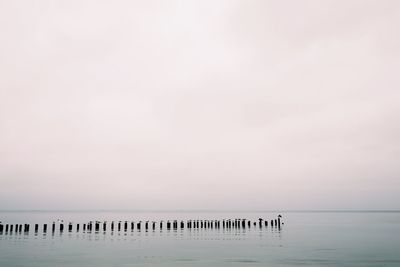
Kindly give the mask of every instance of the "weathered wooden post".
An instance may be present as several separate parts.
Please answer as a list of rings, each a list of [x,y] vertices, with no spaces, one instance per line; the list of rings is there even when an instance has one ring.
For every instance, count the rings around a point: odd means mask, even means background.
[[[134,229],[134,222],[132,220],[131,225],[131,231],[135,230]]]
[[[106,232],[106,221],[104,221],[103,224],[103,232]]]
[[[5,227],[5,232],[7,233],[9,229],[9,225],[7,223]]]
[[[68,231],[71,232],[72,232],[73,226],[71,222],[69,222],[68,227]]]
[[[171,224],[169,220],[167,222],[167,230],[170,230],[170,224]]]
[[[279,215],[278,216],[278,228],[282,227],[281,226],[281,217],[283,216]]]
[[[79,222],[76,226],[77,232],[79,232],[80,226]]]
[[[145,224],[145,229],[147,232],[148,228],[148,223],[150,222],[146,221]]]
[[[128,227],[128,223],[126,220],[124,223],[124,231],[126,232]]]
[[[11,223],[10,226],[10,233],[12,233],[14,228],[13,229],[13,225]]]
[[[271,227],[275,226],[274,225],[274,224],[273,220],[270,221]]]
[[[114,231],[114,221],[112,221],[111,224],[111,231]]]
[[[156,222],[154,221],[152,221],[152,230],[154,231],[156,226]]]
[[[83,230],[85,233],[86,229],[86,224],[83,224]]]
[[[15,224],[15,231],[17,234],[18,230],[18,224]]]
[[[97,221],[95,223],[95,232],[99,232],[100,228],[100,223],[101,222]]]
[[[182,220],[180,223],[180,228],[183,229],[184,229],[184,222]]]
[[[268,225],[268,220],[263,221],[265,222],[265,227],[269,226]]]
[[[56,225],[54,221],[52,224],[52,231],[54,234],[55,230]]]
[[[43,227],[43,232],[46,233],[47,231],[47,224],[44,224]]]
[[[0,223],[0,233],[3,233],[3,229],[4,227],[2,223]]]
[[[62,223],[60,223],[60,232],[63,232],[64,228],[64,224]]]
[[[249,219],[248,223],[248,227],[251,228],[251,221]]]
[[[29,232],[29,224],[24,224],[24,230],[25,234],[27,232]]]
[[[39,225],[37,224],[35,224],[35,233],[37,233],[39,228]]]
[[[261,218],[259,218],[259,228],[262,228],[262,223],[263,219]]]
[[[121,229],[121,221],[119,221],[118,224],[118,233]]]
[[[161,219],[160,224],[160,230],[162,230],[163,225],[163,221]]]
[[[139,232],[141,228],[141,222],[140,220],[137,224],[137,228]]]

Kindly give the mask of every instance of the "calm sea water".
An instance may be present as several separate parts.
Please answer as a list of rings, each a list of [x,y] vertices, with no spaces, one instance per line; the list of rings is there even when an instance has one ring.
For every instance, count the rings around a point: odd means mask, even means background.
[[[39,234],[35,235],[31,226],[30,234],[0,234],[0,266],[162,266],[375,266],[400,266],[400,212],[282,212],[284,224],[280,230],[275,228],[225,229],[186,229],[174,231],[159,230],[118,232],[94,233],[72,232]],[[214,212],[208,213],[186,212],[25,212],[0,212],[0,220],[4,223],[50,223],[55,220],[62,219],[66,222],[85,223],[91,220],[122,221],[188,219],[209,219],[244,218],[256,220],[260,217],[267,218],[276,218],[278,213],[256,212]]]

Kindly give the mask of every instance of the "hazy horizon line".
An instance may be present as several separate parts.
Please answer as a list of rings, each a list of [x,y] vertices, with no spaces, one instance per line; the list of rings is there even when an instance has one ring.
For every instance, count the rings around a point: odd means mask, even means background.
[[[265,210],[239,210],[223,209],[219,210],[207,209],[195,209],[191,210],[185,209],[179,210],[181,209],[159,209],[161,210],[153,209],[58,209],[60,210],[54,209],[3,209],[5,210],[0,209],[0,212],[138,212],[146,212],[153,213],[151,212],[170,213],[174,212],[179,213],[193,213],[206,212],[215,213],[220,212],[224,213],[235,212],[251,213],[256,212],[287,212],[285,213],[294,212],[356,212],[400,212],[400,209],[299,209]]]

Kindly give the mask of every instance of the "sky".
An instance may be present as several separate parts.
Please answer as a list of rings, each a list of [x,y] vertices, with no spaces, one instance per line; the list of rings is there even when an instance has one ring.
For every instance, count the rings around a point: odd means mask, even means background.
[[[199,209],[206,210],[387,209],[400,209],[400,1],[318,1],[173,0],[167,1],[14,0],[0,2],[0,209],[105,209],[160,210]]]

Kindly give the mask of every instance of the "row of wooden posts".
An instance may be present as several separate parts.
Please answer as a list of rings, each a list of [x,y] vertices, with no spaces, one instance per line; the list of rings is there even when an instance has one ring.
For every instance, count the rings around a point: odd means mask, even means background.
[[[257,227],[261,228],[266,227],[274,227],[281,228],[281,214],[278,218],[270,221],[260,218],[258,222],[245,219],[210,220],[193,220],[183,221],[173,220],[154,222],[156,221],[148,222],[150,221],[141,222],[143,221],[133,222],[123,221],[116,222],[112,221],[110,224],[110,231],[127,231],[136,229],[140,231],[143,225],[145,230],[151,229],[155,230],[158,223],[160,231],[164,227],[168,230],[174,229],[174,230],[187,228],[188,229],[220,229],[221,227],[224,229],[229,229],[233,228],[235,229]],[[98,232],[103,231],[107,231],[108,225],[106,221],[102,222],[98,221],[92,222],[91,220],[89,223],[79,224],[80,223],[75,224],[75,230],[79,233],[81,225],[83,231],[93,231]],[[4,224],[0,223],[0,233],[6,232],[20,232],[29,233],[30,229],[30,224]],[[65,224],[70,232],[74,231],[74,224],[72,222]],[[64,232],[64,224],[62,221],[57,224],[60,232]],[[43,224],[42,227],[43,232],[48,232],[48,224]],[[54,221],[51,225],[51,231],[56,232],[56,224]],[[34,224],[34,231],[36,234],[39,230],[39,224]]]

